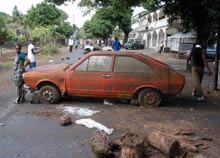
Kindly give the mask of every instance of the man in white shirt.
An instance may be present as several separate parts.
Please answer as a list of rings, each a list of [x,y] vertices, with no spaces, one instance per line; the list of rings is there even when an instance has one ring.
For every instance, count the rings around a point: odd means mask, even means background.
[[[70,54],[72,52],[74,41],[72,37],[71,36],[68,42],[68,47]]]
[[[35,51],[35,45],[34,47],[35,42],[34,41],[30,41],[32,42],[28,45],[28,57],[30,61],[29,66],[30,70],[31,69],[35,67],[36,67],[36,63],[35,54],[39,53],[41,50],[37,51]]]

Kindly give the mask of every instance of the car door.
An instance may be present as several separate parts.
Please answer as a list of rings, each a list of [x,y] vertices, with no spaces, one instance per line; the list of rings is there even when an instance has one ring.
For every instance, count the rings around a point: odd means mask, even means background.
[[[112,56],[108,55],[92,55],[94,56],[90,56],[80,64],[73,70],[70,71],[66,77],[67,94],[71,95],[89,96],[94,97],[105,97],[110,95],[111,87],[111,78],[112,60]]]
[[[112,79],[112,91],[111,95],[114,97],[125,98],[131,98],[136,90],[141,87],[148,85],[151,85],[151,75],[154,69],[150,66],[135,58],[131,56],[116,56],[115,59],[113,72]]]

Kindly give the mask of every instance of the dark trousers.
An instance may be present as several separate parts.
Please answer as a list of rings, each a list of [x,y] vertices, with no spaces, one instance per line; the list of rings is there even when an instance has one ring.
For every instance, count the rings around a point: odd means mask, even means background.
[[[69,52],[72,52],[73,48],[73,46],[71,44],[69,47]]]
[[[25,100],[24,91],[23,84],[22,86],[18,86],[17,89],[17,100],[19,103]]]

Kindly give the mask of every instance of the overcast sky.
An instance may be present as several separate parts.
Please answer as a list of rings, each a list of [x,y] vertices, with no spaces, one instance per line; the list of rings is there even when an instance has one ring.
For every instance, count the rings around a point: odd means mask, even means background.
[[[17,6],[19,11],[21,11],[24,15],[30,9],[32,5],[37,6],[35,5],[44,1],[42,0],[1,0],[0,5],[0,11],[3,12],[8,13],[6,14],[12,15],[12,11],[15,6]],[[87,16],[83,16],[83,13],[77,5],[80,0],[76,0],[76,2],[72,3],[68,3],[68,5],[64,5],[57,7],[60,9],[61,9],[67,13],[69,17],[68,22],[69,20],[70,24],[76,24],[78,27],[82,27],[84,22],[87,20],[89,20],[91,18],[92,14],[91,14]],[[143,8],[136,8],[134,14],[136,14],[141,11],[143,11]]]

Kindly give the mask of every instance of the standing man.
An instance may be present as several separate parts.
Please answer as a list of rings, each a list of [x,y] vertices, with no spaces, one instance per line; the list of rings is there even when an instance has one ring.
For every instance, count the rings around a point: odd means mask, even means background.
[[[17,44],[15,48],[16,56],[14,62],[14,68],[13,75],[15,84],[17,88],[17,99],[13,102],[17,104],[18,104],[24,101],[25,101],[24,92],[23,86],[24,84],[23,76],[22,75],[25,71],[26,66],[28,65],[30,61],[26,55],[22,52],[21,51],[21,45]]]
[[[117,51],[115,52],[119,51],[121,46],[120,43],[116,37],[115,40],[112,45],[113,49],[113,51]]]
[[[72,53],[73,47],[74,42],[72,37],[70,37],[68,41],[68,49],[70,53]]]
[[[35,54],[39,53],[41,50],[37,51],[36,52],[35,48],[34,44],[35,46],[35,42],[33,39],[28,46],[28,57],[30,61],[29,66],[30,70],[31,69],[36,67],[36,63]]]
[[[192,72],[193,84],[192,96],[198,96],[198,100],[201,101],[203,101],[205,99],[201,84],[203,79],[204,71],[204,67],[206,67],[208,71],[208,75],[211,75],[211,72],[208,64],[206,60],[206,53],[205,49],[200,45],[202,44],[196,44],[192,49],[190,54],[188,58],[187,59],[187,66],[189,65],[189,61],[191,58],[191,62],[192,68],[191,67]]]
[[[164,46],[164,41],[162,40],[160,44],[160,48],[159,52],[160,54],[163,50]]]
[[[75,49],[79,48],[78,47],[79,42],[77,41],[79,40],[75,39],[74,42]]]

